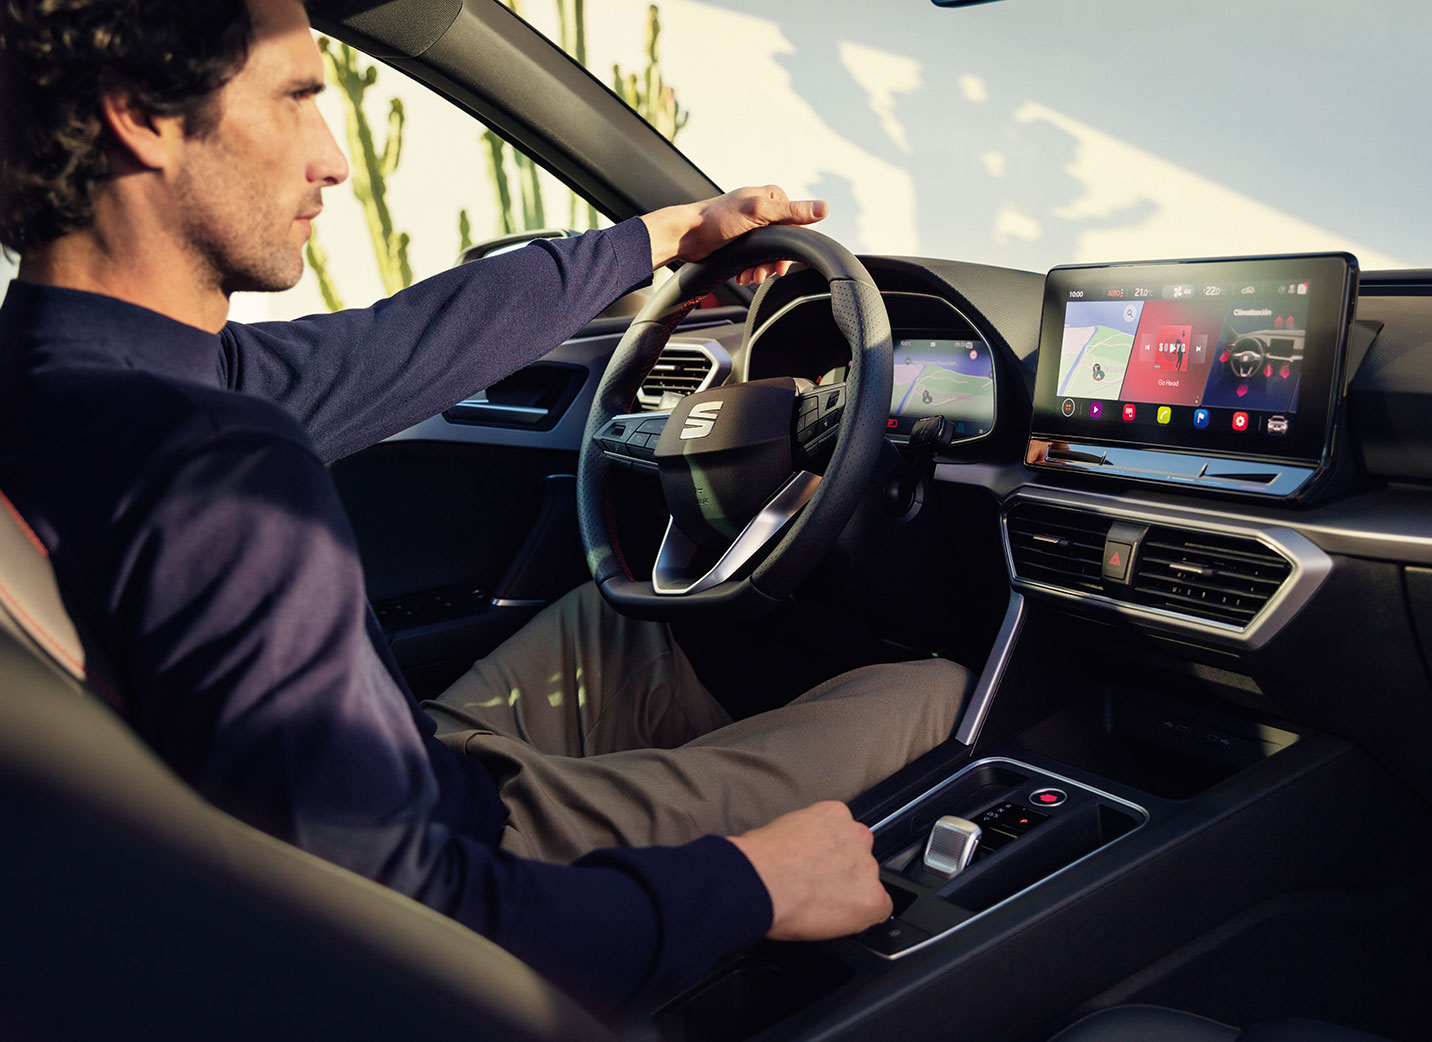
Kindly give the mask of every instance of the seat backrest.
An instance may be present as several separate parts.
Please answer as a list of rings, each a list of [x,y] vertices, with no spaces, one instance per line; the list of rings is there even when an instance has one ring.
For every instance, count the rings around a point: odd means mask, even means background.
[[[78,634],[65,611],[43,545],[0,495],[0,845],[0,1038],[71,1039],[434,1039],[610,1039],[595,1020],[515,958],[475,933],[407,898],[259,832],[208,805],[174,775],[97,696]]]

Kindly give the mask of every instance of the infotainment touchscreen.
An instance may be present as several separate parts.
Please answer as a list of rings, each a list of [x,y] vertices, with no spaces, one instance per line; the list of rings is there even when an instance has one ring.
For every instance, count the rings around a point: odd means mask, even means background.
[[[1058,446],[1072,441],[1239,458],[1297,461],[1316,468],[1326,458],[1356,277],[1356,260],[1345,253],[1252,259],[1055,268],[1046,281],[1033,426],[1034,437]]]

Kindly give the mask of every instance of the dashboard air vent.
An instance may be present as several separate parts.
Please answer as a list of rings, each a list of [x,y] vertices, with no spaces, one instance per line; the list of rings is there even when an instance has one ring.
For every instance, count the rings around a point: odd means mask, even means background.
[[[668,345],[662,352],[638,391],[638,401],[644,409],[670,409],[678,399],[703,388],[715,367],[713,360],[705,351],[695,347]]]
[[[1082,511],[1031,503],[1018,503],[1010,510],[1006,520],[1012,558],[1017,576],[1023,579],[1080,591],[1104,593],[1101,581],[1103,547],[1113,519]]]
[[[1285,558],[1254,539],[1156,526],[1149,529],[1135,564],[1131,599],[1141,604],[1240,627],[1249,624],[1291,574],[1291,565]]]

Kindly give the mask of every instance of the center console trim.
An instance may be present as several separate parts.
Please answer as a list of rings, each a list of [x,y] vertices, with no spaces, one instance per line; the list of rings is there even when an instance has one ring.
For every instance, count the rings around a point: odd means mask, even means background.
[[[996,765],[1015,767],[1087,792],[1131,812],[1137,821],[1133,828],[1022,889],[943,931],[892,955],[871,951],[870,954],[893,961],[922,950],[1015,901],[1028,893],[1071,870],[1085,861],[1134,834],[1149,821],[1150,814],[1143,806],[1092,785],[1060,774],[1054,771],[1005,756],[992,756],[973,761],[876,823],[871,830],[876,834],[924,801],[947,789],[968,773],[982,767]]]
[[[1012,588],[1010,592],[1007,610],[969,703],[963,712],[955,733],[956,740],[968,747],[973,747],[977,742],[1004,675],[1011,660],[1026,617],[1026,603],[1023,595]]]

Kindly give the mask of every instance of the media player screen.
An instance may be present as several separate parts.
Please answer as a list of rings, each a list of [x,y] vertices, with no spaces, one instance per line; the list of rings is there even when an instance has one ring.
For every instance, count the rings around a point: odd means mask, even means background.
[[[1055,269],[1046,284],[1046,304],[1036,405],[1036,428],[1049,435],[1242,454],[1312,458],[1321,456],[1328,425],[1330,394],[1348,303],[1348,259],[1339,255],[1274,259]]]

